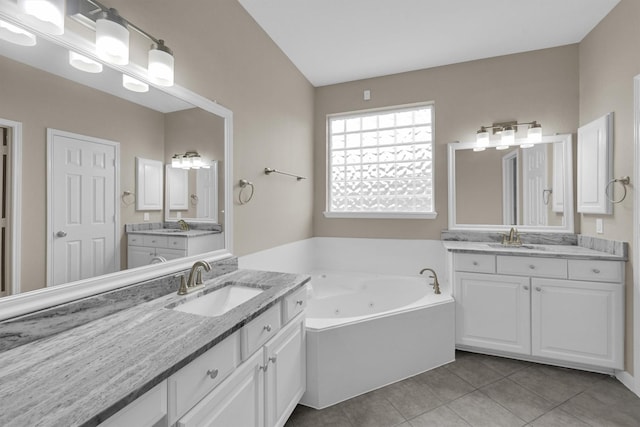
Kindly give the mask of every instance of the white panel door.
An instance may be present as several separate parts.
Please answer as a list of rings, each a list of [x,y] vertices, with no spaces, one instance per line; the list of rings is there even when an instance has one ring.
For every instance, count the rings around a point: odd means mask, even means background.
[[[571,281],[547,279],[532,279],[532,354],[536,356],[549,357],[554,359],[619,369],[623,369],[623,321],[624,317],[623,288],[622,284],[595,282]]]
[[[522,150],[523,186],[523,224],[533,226],[544,226],[548,224],[547,211],[547,207],[544,202],[544,192],[547,188],[547,144],[537,144],[532,147],[528,148]]]
[[[523,277],[455,272],[456,325],[456,344],[526,354],[530,354],[530,300],[529,277]]]
[[[119,145],[115,142],[49,129],[48,134],[48,241],[47,277],[49,286],[84,279],[109,273],[119,270],[119,260],[117,232],[118,228],[118,214],[115,209],[118,191],[118,167]]]

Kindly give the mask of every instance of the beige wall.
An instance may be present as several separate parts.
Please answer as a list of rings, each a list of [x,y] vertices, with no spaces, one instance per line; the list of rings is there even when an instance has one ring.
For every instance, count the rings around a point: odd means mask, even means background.
[[[240,206],[237,202],[239,187],[234,185],[234,254],[241,255],[312,236],[313,172],[313,88],[310,84],[240,5],[236,0],[191,0],[187,2],[168,0],[110,0],[109,5],[118,9],[124,16],[151,33],[166,40],[167,45],[174,50],[176,61],[176,82],[231,109],[234,114],[234,184],[240,179],[247,179],[255,183],[255,196],[250,203]],[[266,166],[307,176],[308,180],[298,182],[294,179],[273,175],[267,176],[262,172]]]
[[[0,74],[2,81],[0,88],[0,117],[23,123],[22,216],[21,243],[22,247],[21,286],[23,292],[44,287],[46,280],[46,151],[46,129],[51,128],[114,141],[120,143],[121,190],[135,191],[135,156],[158,160],[164,160],[164,147],[163,114],[154,111],[18,63],[0,56]],[[124,223],[142,222],[142,212],[135,212],[135,204],[120,203],[121,227],[120,237],[122,267],[126,266],[126,238],[124,234]],[[152,221],[159,221],[162,217],[161,212],[150,212]]]
[[[447,143],[455,141],[474,141],[476,129],[482,125],[511,120],[527,121],[536,120],[543,124],[544,134],[575,133],[578,121],[578,45],[561,47],[464,63],[371,79],[317,88],[315,102],[315,131],[314,135],[316,167],[315,177],[314,234],[320,236],[411,238],[440,239],[440,231],[447,228]],[[422,101],[435,101],[435,207],[439,217],[434,220],[373,220],[327,219],[321,214],[325,208],[326,188],[326,114],[336,113],[411,103]],[[364,89],[371,89],[371,101],[363,101]]]
[[[580,60],[580,126],[610,112],[614,112],[614,161],[613,176],[618,177],[627,175],[633,177],[634,142],[633,123],[633,77],[640,73],[640,50],[637,45],[640,40],[640,3],[636,0],[623,0],[580,44],[579,50]],[[623,203],[614,205],[613,215],[581,215],[580,219],[582,234],[633,243],[633,195],[631,191]],[[632,259],[627,263],[626,276],[626,370],[633,373],[633,265]],[[595,218],[604,218],[604,235],[596,235]],[[637,248],[631,247],[631,257]]]

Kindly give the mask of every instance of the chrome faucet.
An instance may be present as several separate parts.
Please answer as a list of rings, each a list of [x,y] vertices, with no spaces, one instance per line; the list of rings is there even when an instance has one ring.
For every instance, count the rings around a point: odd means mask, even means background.
[[[502,235],[502,244],[505,245],[518,246],[522,245],[520,234],[518,232],[516,228],[512,227],[511,228],[508,234],[506,234],[506,233]]]
[[[429,277],[433,277],[434,281],[432,285],[434,289],[434,293],[437,294],[441,294],[441,293],[437,276],[436,272],[433,269],[429,268],[425,268],[421,270],[419,274],[421,275],[426,271],[432,272],[432,276]]]
[[[177,221],[179,225],[181,230],[186,231],[187,231],[190,229],[189,225],[183,220],[181,219]]]
[[[178,295],[185,295],[189,293],[199,289],[203,287],[202,274],[201,268],[208,272],[212,269],[209,263],[203,260],[199,260],[194,263],[191,269],[187,280],[184,275],[178,275],[181,279],[180,288],[179,286]]]

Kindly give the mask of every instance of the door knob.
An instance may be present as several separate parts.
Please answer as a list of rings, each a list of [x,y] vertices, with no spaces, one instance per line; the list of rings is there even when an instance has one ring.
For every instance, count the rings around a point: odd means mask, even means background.
[[[56,234],[57,237],[66,237],[67,235],[67,233],[63,231],[58,231]]]

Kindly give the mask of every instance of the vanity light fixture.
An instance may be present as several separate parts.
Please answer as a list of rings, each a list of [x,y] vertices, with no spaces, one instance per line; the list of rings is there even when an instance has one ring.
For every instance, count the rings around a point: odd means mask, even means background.
[[[131,91],[140,93],[144,93],[149,91],[149,85],[143,82],[128,75],[124,74],[122,78],[123,83],[123,87]]]
[[[15,44],[23,46],[34,46],[36,43],[36,39],[35,35],[17,26],[7,22],[0,20],[0,38]]]
[[[17,0],[17,4],[25,19],[31,25],[38,30],[53,35],[60,35],[64,33],[65,5],[67,0]]]
[[[503,150],[515,144],[515,132],[517,132],[518,126],[529,126],[526,141],[519,146],[522,148],[527,148],[533,146],[533,144],[541,142],[542,138],[542,127],[537,121],[518,123],[516,120],[511,122],[495,123],[490,126],[481,126],[477,132],[476,141],[476,146],[473,151],[482,151],[490,145],[490,140],[489,129],[493,129],[493,134],[499,134],[501,138],[501,142],[494,147],[498,150]]]
[[[101,73],[103,70],[103,64],[87,57],[78,53],[74,51],[69,51],[69,64],[75,68],[82,71],[90,73]]]
[[[125,65],[129,63],[129,33],[127,21],[118,14],[117,10],[111,8],[101,12],[101,17],[97,19],[95,23],[96,37],[96,50],[99,57],[104,60],[113,64],[120,65]]]
[[[206,169],[211,168],[209,164],[205,163],[199,153],[195,151],[189,151],[183,154],[173,154],[171,164],[173,168],[190,169]]]

